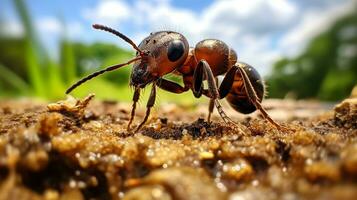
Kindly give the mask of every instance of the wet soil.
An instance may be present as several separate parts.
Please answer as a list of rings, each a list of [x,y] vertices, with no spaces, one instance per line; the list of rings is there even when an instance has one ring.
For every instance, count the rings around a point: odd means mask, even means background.
[[[82,100],[71,99],[53,104],[40,103],[27,100],[0,101],[0,200],[5,199],[231,199],[238,200],[271,199],[357,199],[357,99],[348,99],[332,108],[318,103],[289,101],[266,101],[265,106],[274,119],[278,120],[288,130],[278,130],[266,121],[257,113],[247,116],[240,115],[226,107],[227,114],[242,125],[241,130],[231,125],[224,124],[217,114],[213,115],[213,123],[207,123],[204,118],[207,110],[206,105],[186,107],[169,104],[157,106],[147,124],[137,133],[126,131],[131,108],[129,103],[95,101],[90,98]],[[139,108],[133,128],[138,125],[143,118],[145,110]]]

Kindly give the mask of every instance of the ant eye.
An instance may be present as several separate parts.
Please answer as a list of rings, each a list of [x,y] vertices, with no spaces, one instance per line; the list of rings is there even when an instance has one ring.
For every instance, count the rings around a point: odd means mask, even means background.
[[[175,40],[171,42],[170,43],[168,46],[168,50],[167,55],[169,60],[173,62],[177,61],[184,53],[184,45],[182,41],[178,40]]]

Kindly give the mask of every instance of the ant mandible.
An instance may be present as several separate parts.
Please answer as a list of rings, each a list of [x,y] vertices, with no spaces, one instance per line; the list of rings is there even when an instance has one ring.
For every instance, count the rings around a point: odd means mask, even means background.
[[[69,88],[66,92],[66,95],[83,83],[99,75],[109,71],[115,70],[130,63],[134,63],[130,79],[130,85],[134,87],[133,103],[129,122],[127,128],[129,132],[135,114],[136,104],[139,99],[141,89],[152,82],[152,89],[147,104],[146,114],[143,120],[136,129],[137,132],[145,123],[150,115],[150,111],[155,102],[156,94],[156,86],[167,91],[179,94],[187,91],[191,89],[195,97],[199,98],[202,94],[210,98],[208,120],[208,122],[215,105],[223,120],[227,123],[235,123],[225,114],[218,99],[226,98],[229,104],[237,111],[244,114],[247,114],[259,109],[264,117],[266,119],[275,126],[280,129],[280,127],[268,114],[261,105],[262,100],[266,91],[263,81],[258,72],[251,66],[245,63],[237,62],[237,54],[222,41],[215,39],[206,39],[198,43],[194,48],[190,48],[187,40],[182,34],[171,31],[162,31],[152,33],[147,37],[137,46],[133,41],[123,34],[113,29],[103,25],[94,24],[93,28],[109,32],[119,37],[131,45],[137,52],[134,58],[125,63],[114,65],[102,70],[95,72],[80,80]],[[183,87],[177,83],[164,79],[163,76],[170,73],[174,73],[182,76],[184,85]],[[218,89],[217,76],[226,74]],[[208,86],[208,90],[203,87],[203,80],[207,80]]]

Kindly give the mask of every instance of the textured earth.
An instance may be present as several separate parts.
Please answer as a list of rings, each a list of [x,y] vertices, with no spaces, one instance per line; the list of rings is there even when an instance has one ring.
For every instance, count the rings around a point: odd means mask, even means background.
[[[267,100],[264,105],[272,117],[288,129],[280,131],[263,119],[258,112],[248,116],[239,115],[225,106],[228,115],[243,126],[242,131],[231,125],[225,125],[216,113],[211,124],[205,122],[206,104],[187,107],[170,104],[156,106],[147,124],[137,133],[126,131],[131,105],[127,103],[95,101],[90,95],[87,99],[77,100],[70,97],[64,101],[49,104],[27,100],[0,100],[0,199],[165,199],[228,199],[235,200],[280,199],[290,200],[301,199],[357,199],[357,99],[347,99],[336,106],[302,101],[281,101]],[[139,108],[134,124],[134,128],[142,120],[145,110]]]

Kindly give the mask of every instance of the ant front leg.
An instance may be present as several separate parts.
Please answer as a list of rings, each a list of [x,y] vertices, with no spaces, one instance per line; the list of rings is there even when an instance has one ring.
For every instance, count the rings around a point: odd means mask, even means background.
[[[131,116],[129,122],[128,121],[127,131],[130,131],[130,127],[134,118],[135,114],[136,105],[139,99],[140,95],[140,88],[138,87],[136,87],[135,90],[133,97],[133,103],[131,112]]]
[[[237,127],[237,124],[227,116],[218,100],[220,97],[214,75],[213,74],[209,65],[205,60],[201,60],[198,64],[196,68],[194,73],[193,84],[193,92],[195,96],[196,97],[200,97],[203,93],[211,98],[219,113],[225,123],[229,123],[233,124]],[[208,91],[204,90],[203,89],[203,82],[204,76],[207,80],[208,84]]]
[[[155,104],[156,94],[156,83],[154,82],[153,81],[152,88],[147,104],[147,108],[146,113],[144,119],[141,123],[136,129],[135,132],[139,131],[143,125],[144,125],[148,118],[150,114],[150,111],[154,104]]]

